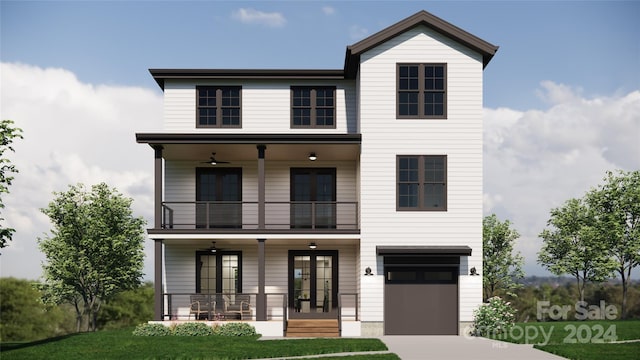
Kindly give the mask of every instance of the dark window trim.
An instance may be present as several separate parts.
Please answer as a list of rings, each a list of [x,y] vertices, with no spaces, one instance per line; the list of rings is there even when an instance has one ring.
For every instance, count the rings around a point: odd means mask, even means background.
[[[206,85],[196,86],[196,128],[242,128],[242,86],[228,86]],[[223,125],[222,122],[222,91],[226,89],[233,89],[238,90],[239,94],[239,125]],[[216,125],[204,125],[200,124],[200,116],[199,91],[202,89],[216,89]]]
[[[200,251],[196,251],[195,265],[196,269],[196,279],[195,277],[196,285],[196,293],[201,293],[201,269],[199,265],[200,256],[206,255],[209,256],[216,256],[216,293],[221,293],[222,292],[217,290],[222,288],[222,276],[217,274],[222,274],[222,262],[221,260],[223,255],[238,255],[238,286],[240,291],[236,293],[242,293],[243,286],[242,275],[242,251],[225,251],[219,250],[214,254],[209,253],[211,252],[204,250]]]
[[[290,86],[290,128],[305,128],[328,129],[335,129],[337,122],[337,111],[336,86]],[[333,110],[333,125],[317,125],[316,120],[316,99],[317,101],[316,92],[317,89],[329,89],[333,90],[333,99],[334,103]],[[311,98],[310,112],[311,116],[310,121],[310,125],[294,125],[294,119],[293,102],[294,90],[298,89],[309,89],[311,92],[310,96]]]
[[[200,175],[204,173],[212,173],[221,174],[228,173],[226,174],[234,173],[238,175],[239,188],[239,192],[240,198],[238,201],[242,201],[243,195],[242,187],[243,183],[242,174],[243,167],[196,167],[196,201],[206,201],[197,199],[199,195],[198,189],[200,189]],[[222,194],[222,183],[218,181],[217,185],[216,192]]]
[[[396,155],[396,211],[433,211],[438,212],[443,211],[447,211],[448,207],[448,155]],[[427,183],[424,179],[424,158],[428,157],[444,157],[444,206],[440,208],[426,207],[424,205],[424,184]],[[418,158],[418,207],[401,207],[399,199],[400,191],[399,172],[400,158],[411,158],[413,157]]]
[[[448,70],[447,63],[396,63],[396,115],[397,119],[447,119],[448,113]],[[444,88],[443,111],[443,115],[424,115],[424,94],[430,91],[424,90],[424,82],[425,78],[424,67],[427,66],[444,66]],[[400,66],[419,66],[418,81],[419,86],[418,91],[418,115],[400,115],[399,97],[400,89]]]

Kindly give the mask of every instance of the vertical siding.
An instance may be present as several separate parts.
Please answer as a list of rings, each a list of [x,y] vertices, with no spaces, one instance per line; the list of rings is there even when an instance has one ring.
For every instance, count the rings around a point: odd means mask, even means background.
[[[256,133],[353,133],[357,132],[356,115],[356,100],[355,85],[353,81],[349,80],[329,82],[325,80],[319,81],[295,81],[289,82],[275,81],[247,81],[231,80],[223,82],[217,81],[198,81],[197,85],[237,85],[242,87],[242,128],[196,128],[196,82],[173,81],[168,79],[165,81],[164,100],[164,130],[174,132]],[[336,129],[290,129],[290,86],[305,86],[336,86]]]
[[[360,170],[361,183],[362,229],[361,257],[362,267],[377,265],[377,274],[382,275],[382,259],[377,257],[375,251],[376,245],[466,245],[472,247],[472,256],[461,266],[460,285],[460,321],[467,321],[473,308],[481,302],[481,295],[476,288],[477,277],[468,280],[468,267],[481,268],[482,240],[482,64],[480,56],[424,27],[417,27],[361,55],[360,78],[360,124],[363,137]],[[446,120],[412,119],[396,120],[396,65],[400,62],[446,62],[448,71],[447,90],[448,107]],[[448,210],[444,212],[430,212],[420,211],[408,212],[396,211],[396,155],[433,155],[447,155],[448,163]],[[377,276],[373,279],[363,279],[362,321],[383,321],[383,277]]]

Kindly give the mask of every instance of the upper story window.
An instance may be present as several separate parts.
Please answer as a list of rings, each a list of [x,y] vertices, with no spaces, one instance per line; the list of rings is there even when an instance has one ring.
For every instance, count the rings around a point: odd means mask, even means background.
[[[424,155],[420,156],[397,156],[397,210],[447,211],[447,157],[444,155]]]
[[[335,87],[291,87],[291,127],[296,128],[335,128],[336,124]]]
[[[241,127],[241,87],[237,86],[196,86],[197,96],[197,127]]]
[[[447,68],[446,64],[397,64],[397,118],[424,118],[445,119],[447,115]]]

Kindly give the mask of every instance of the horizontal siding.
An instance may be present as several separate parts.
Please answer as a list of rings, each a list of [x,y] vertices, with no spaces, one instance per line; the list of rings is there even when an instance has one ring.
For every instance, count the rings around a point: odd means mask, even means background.
[[[165,202],[194,202],[196,197],[195,180],[196,167],[201,166],[197,161],[165,161]],[[265,202],[290,202],[290,167],[310,167],[309,162],[266,161],[265,166]],[[338,202],[358,202],[356,179],[356,163],[347,161],[333,162],[315,161],[313,167],[331,167],[336,168],[336,198]],[[242,167],[242,199],[246,202],[258,202],[258,189],[257,162],[234,162],[233,167]],[[288,229],[290,220],[290,208],[288,204],[267,204],[268,209],[265,220],[267,224],[282,224],[283,229]],[[195,207],[191,204],[168,204],[174,211],[174,224],[193,224],[195,217]],[[258,224],[257,204],[246,204],[243,208],[243,224]],[[338,219],[346,219],[342,222],[353,222],[356,209],[355,205],[338,205],[336,210]]]
[[[316,132],[329,133],[353,133],[357,132],[356,115],[356,99],[355,82],[348,80],[332,82],[324,81],[302,82],[263,81],[249,80],[243,82],[236,80],[232,80],[224,82],[199,81],[197,85],[237,85],[242,87],[242,127],[229,129],[219,128],[196,128],[196,82],[173,81],[168,79],[165,81],[164,100],[164,130],[174,132],[258,133],[312,133]],[[336,86],[336,129],[291,129],[290,122],[290,86]]]
[[[164,276],[166,293],[194,293],[196,288],[196,277],[195,268],[196,252],[210,245],[208,241],[185,245],[172,244],[165,245],[164,252],[165,271]],[[305,241],[293,241],[288,245],[283,244],[271,245],[267,240],[265,248],[266,257],[265,262],[265,293],[270,294],[288,294],[288,250],[309,250]],[[338,250],[338,268],[339,276],[338,291],[342,293],[358,293],[357,280],[357,258],[359,253],[356,245],[322,245],[322,240],[315,240],[323,250]],[[216,243],[219,247],[242,251],[242,292],[247,293],[258,293],[257,241],[252,245],[245,242],[236,244],[221,239]],[[281,315],[282,296],[268,296],[268,303],[269,315]],[[181,309],[187,306],[188,297],[176,297],[173,305],[174,309],[180,308],[181,313],[185,312]],[[346,299],[344,314],[355,314],[355,307],[352,300]],[[184,242],[191,242],[188,238]]]
[[[376,265],[378,275],[372,279],[362,279],[362,321],[383,321],[383,294],[384,284],[382,259],[376,256],[376,245],[464,245],[472,247],[472,257],[463,257],[460,272],[460,321],[468,321],[473,309],[481,302],[481,294],[474,285],[481,277],[468,278],[468,269],[470,264],[481,270],[482,240],[482,63],[481,56],[424,27],[416,27],[361,55],[360,76],[360,124],[363,137],[360,167],[361,225],[361,261],[363,267]],[[447,212],[406,211],[396,211],[396,155],[447,155]],[[401,62],[414,63],[447,63],[447,120],[423,119],[396,119],[396,64]]]

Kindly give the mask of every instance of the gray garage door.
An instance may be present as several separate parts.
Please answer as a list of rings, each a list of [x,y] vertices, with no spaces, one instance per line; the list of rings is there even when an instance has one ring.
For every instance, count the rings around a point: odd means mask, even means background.
[[[395,266],[390,264],[385,266],[384,317],[386,335],[458,335],[458,267],[448,266],[413,266],[409,265]]]

